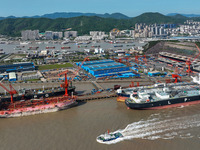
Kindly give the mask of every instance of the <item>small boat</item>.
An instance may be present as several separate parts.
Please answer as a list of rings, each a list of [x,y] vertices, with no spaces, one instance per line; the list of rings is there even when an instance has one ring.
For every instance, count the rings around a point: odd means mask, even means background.
[[[61,47],[61,49],[70,49],[72,47]]]
[[[47,46],[46,49],[55,49],[55,46]]]
[[[117,139],[123,137],[123,135],[119,132],[113,133],[109,133],[109,131],[105,132],[107,133],[101,135],[96,138],[97,142],[102,143],[109,144],[107,142],[116,140]]]
[[[36,50],[40,47],[37,46],[35,47],[29,47],[28,50]]]
[[[87,48],[87,45],[81,45],[83,46],[78,46],[78,48]]]
[[[15,48],[13,49],[15,50],[22,50],[22,49],[17,47]]]
[[[32,42],[28,42],[24,41],[26,42],[20,42],[20,45],[27,45],[31,43]]]
[[[99,45],[95,46],[91,46],[91,48],[97,48],[101,46]]]
[[[114,45],[114,47],[123,47],[123,45]]]

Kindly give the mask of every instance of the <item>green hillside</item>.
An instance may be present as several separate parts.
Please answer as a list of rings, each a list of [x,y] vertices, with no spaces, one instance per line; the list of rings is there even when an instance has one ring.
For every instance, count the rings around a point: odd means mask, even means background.
[[[108,32],[114,28],[123,29],[132,29],[133,26],[134,28],[135,23],[144,23],[148,24],[157,23],[178,23],[176,24],[182,23],[188,18],[184,17],[176,16],[171,17],[162,15],[163,14],[155,13],[145,13],[141,15],[130,19],[123,19],[103,18],[95,16],[89,17],[85,16],[70,18],[49,19],[45,18],[25,18],[9,19],[1,20],[0,23],[0,34],[11,36],[21,36],[20,32],[23,30],[29,29],[33,30],[37,29],[41,32],[48,31],[46,30],[57,31],[62,31],[63,29],[72,28],[72,30],[74,30],[78,31],[79,35],[88,34],[90,33],[88,32],[93,30],[98,31],[103,31]]]

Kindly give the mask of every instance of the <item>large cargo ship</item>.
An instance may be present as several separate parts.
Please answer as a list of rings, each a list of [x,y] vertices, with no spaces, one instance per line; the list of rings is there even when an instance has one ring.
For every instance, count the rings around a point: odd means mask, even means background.
[[[47,89],[40,91],[34,92],[34,90],[21,90],[20,93],[19,93],[13,97],[14,101],[20,101],[22,99],[27,100],[31,99],[38,98],[38,99],[43,97],[46,98],[58,96],[64,95],[65,93],[65,89],[63,88],[57,88],[55,89]],[[68,94],[70,95],[74,95],[76,94],[75,89],[77,87],[73,86],[69,86],[68,89]],[[10,97],[8,96],[4,96],[0,98],[2,102],[6,102],[10,101]]]
[[[12,102],[7,102],[1,103],[0,108],[0,117],[2,118],[19,117],[23,116],[34,115],[44,113],[54,112],[69,108],[70,107],[74,106],[76,103],[76,97],[66,96],[61,96],[63,97],[46,98],[40,99],[36,99],[26,100],[28,101],[23,100],[16,102],[10,103]]]
[[[65,92],[64,96],[59,96],[48,98],[40,97],[42,98],[36,99],[37,98],[26,100],[23,97],[22,99],[18,101],[14,100],[14,95],[18,93],[17,92],[10,84],[10,90],[9,90],[1,83],[0,82],[0,86],[4,88],[6,91],[10,93],[10,102],[0,100],[0,118],[4,118],[17,117],[32,115],[38,114],[45,113],[53,112],[62,110],[72,106],[76,104],[76,97],[72,95],[71,97],[68,93],[68,85],[67,76],[65,73],[65,83],[61,86],[65,88]]]
[[[176,107],[200,103],[200,88],[198,82],[197,78],[193,78],[194,82],[190,83],[169,84],[160,84],[151,88],[141,88],[139,89],[135,92],[130,95],[130,98],[125,99],[125,103],[129,108],[134,109],[160,109],[172,107]]]
[[[161,83],[157,83],[153,85],[143,86],[133,87],[125,88],[121,88],[120,86],[120,88],[116,90],[116,95],[117,93],[118,97],[125,97],[129,98],[131,94],[137,93],[138,90],[145,89],[149,89],[160,88],[164,88],[165,84]],[[187,83],[181,82],[179,83],[168,83],[167,86],[173,86],[171,87],[175,86],[173,87],[178,86],[184,86],[189,85],[193,86],[194,85],[198,85],[194,82]]]

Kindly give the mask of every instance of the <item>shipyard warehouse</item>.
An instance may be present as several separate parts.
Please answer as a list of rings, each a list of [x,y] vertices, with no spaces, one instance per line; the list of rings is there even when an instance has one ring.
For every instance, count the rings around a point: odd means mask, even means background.
[[[129,67],[121,63],[116,62],[110,59],[105,59],[107,60],[102,60],[92,61],[84,62],[81,68],[86,71],[92,75],[97,78],[101,78],[108,77],[111,79],[121,78],[138,77],[141,75],[137,74],[132,72]],[[81,64],[81,62],[79,62],[78,61],[77,66],[80,66]]]

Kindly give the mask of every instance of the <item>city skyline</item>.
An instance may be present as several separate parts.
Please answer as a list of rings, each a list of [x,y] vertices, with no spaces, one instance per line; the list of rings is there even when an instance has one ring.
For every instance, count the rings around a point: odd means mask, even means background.
[[[93,13],[97,13],[101,14],[108,13],[115,13],[117,12],[122,13],[130,17],[134,17],[146,12],[157,12],[161,13],[165,15],[169,13],[173,13],[196,14],[200,14],[200,11],[198,7],[200,5],[200,1],[195,0],[192,2],[184,0],[174,0],[176,1],[170,0],[166,1],[146,0],[137,1],[135,0],[126,0],[122,1],[112,0],[103,0],[99,1],[95,0],[87,0],[83,1],[79,0],[74,1],[64,0],[36,0],[32,2],[25,0],[19,0],[15,1],[11,0],[8,0],[1,3],[3,7],[0,10],[0,16],[5,17],[13,15],[17,17],[29,16],[42,15],[50,13],[59,12],[72,12]]]

